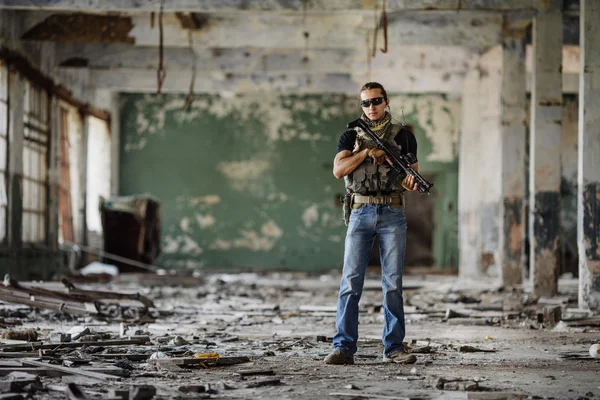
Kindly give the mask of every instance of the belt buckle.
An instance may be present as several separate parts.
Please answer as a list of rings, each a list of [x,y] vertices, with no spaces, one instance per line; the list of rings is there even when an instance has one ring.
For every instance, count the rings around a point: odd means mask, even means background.
[[[390,196],[369,196],[369,202],[370,204],[379,205],[387,205],[391,203],[391,198],[388,197]]]

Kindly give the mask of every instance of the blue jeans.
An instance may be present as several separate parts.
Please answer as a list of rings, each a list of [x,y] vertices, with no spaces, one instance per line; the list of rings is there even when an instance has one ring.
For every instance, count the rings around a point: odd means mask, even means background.
[[[403,350],[403,342],[405,335],[405,322],[402,289],[402,276],[406,244],[406,221],[403,209],[393,208],[387,205],[374,205],[366,204],[357,209],[353,209],[350,216],[345,243],[344,263],[337,307],[336,326],[337,332],[333,339],[334,348],[353,355],[357,350],[359,302],[362,294],[365,276],[375,237],[379,235],[383,298],[384,319],[385,323],[382,336],[385,356]]]

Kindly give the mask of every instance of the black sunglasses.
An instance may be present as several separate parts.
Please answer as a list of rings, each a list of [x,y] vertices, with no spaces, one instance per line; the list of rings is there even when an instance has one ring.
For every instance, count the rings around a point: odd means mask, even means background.
[[[382,104],[383,100],[384,102],[384,97],[376,97],[378,98],[366,99],[368,100],[363,100],[360,102],[360,106],[366,108],[370,107],[371,105],[372,104],[376,106]]]

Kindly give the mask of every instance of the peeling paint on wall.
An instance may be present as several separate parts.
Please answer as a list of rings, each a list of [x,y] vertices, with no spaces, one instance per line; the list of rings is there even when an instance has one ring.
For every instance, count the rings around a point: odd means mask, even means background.
[[[394,119],[402,121],[403,112],[406,119],[414,120],[421,129],[432,146],[426,157],[427,162],[452,162],[456,160],[458,155],[458,145],[460,125],[460,102],[456,100],[450,100],[440,96],[426,95],[424,96],[390,96],[390,109]],[[423,144],[421,140],[419,147]]]
[[[319,217],[318,209],[317,205],[312,205],[306,209],[303,213],[302,218],[303,223],[304,221],[304,226],[308,228],[315,224],[318,221]]]
[[[227,178],[234,189],[242,192],[248,190],[256,191],[255,185],[262,186],[263,175],[267,170],[271,168],[271,163],[266,160],[259,160],[232,161],[219,163],[217,169]]]
[[[183,232],[190,233],[192,232],[192,230],[190,226],[190,220],[188,217],[184,217],[180,222],[180,227]]]
[[[219,204],[221,200],[220,196],[216,195],[205,195],[207,196],[193,197],[185,197],[187,198],[178,197],[177,199],[180,204],[185,204],[193,207],[198,206],[201,208],[205,208]]]
[[[200,228],[203,229],[208,228],[214,226],[216,222],[215,218],[211,215],[205,215],[197,214],[195,215],[196,221],[197,221]]]
[[[360,115],[357,98],[338,94],[279,96],[273,93],[228,97],[198,95],[190,112],[182,111],[184,95],[123,94],[121,120],[120,194],[151,193],[161,200],[162,233],[165,251],[161,263],[166,266],[183,268],[200,264],[207,267],[289,268],[306,270],[334,268],[342,264],[344,230],[341,208],[337,200],[344,189],[343,181],[333,178],[332,167],[339,137],[348,123]],[[391,96],[394,118],[401,121],[403,109],[406,122],[414,126],[419,145],[420,167],[425,171],[456,169],[458,130],[459,101],[441,95],[409,96]],[[445,194],[438,190],[439,198],[446,204]]]

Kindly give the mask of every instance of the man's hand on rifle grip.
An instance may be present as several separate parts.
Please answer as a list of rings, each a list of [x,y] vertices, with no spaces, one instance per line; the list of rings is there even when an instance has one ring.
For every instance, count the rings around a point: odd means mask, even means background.
[[[415,191],[419,188],[418,187],[417,183],[416,183],[413,175],[410,174],[405,177],[401,184],[406,190],[411,191]]]

